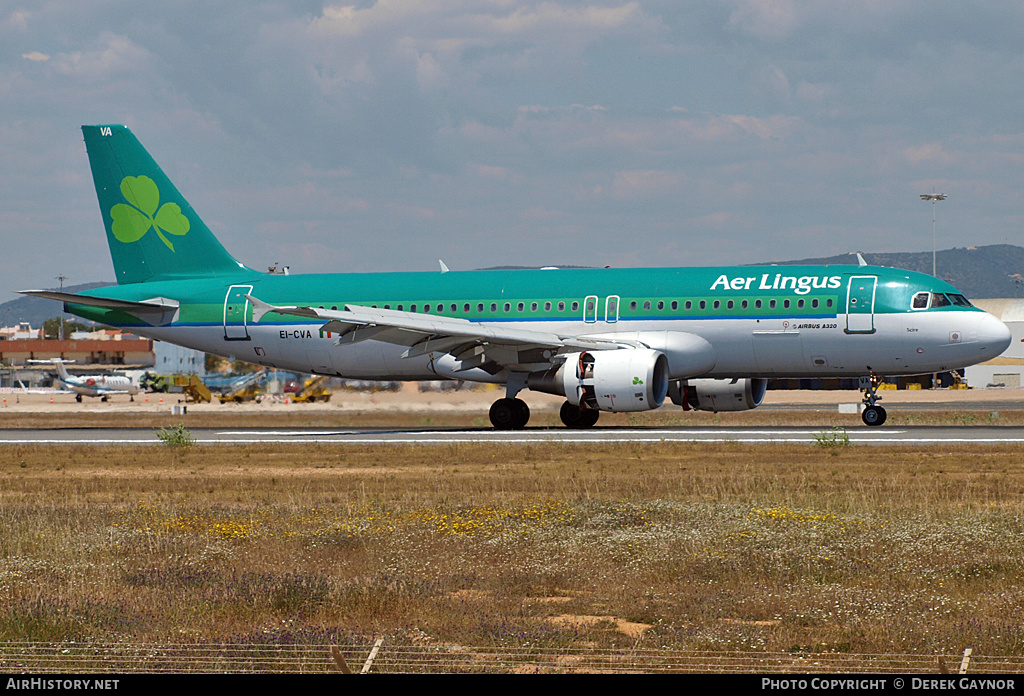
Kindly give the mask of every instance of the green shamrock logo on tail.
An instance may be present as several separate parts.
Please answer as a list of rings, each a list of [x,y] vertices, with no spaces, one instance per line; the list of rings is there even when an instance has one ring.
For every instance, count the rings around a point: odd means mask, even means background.
[[[151,228],[155,229],[157,236],[174,253],[174,246],[164,233],[180,236],[187,234],[191,225],[176,203],[166,203],[161,207],[159,189],[152,179],[146,176],[124,177],[120,185],[120,190],[129,204],[116,204],[110,211],[113,220],[112,232],[116,239],[125,243],[133,243],[145,236]]]

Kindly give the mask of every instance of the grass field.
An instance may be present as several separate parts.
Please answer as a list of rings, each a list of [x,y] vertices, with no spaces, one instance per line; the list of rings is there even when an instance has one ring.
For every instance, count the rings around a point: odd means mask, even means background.
[[[380,635],[438,645],[624,648],[638,646],[698,650],[951,654],[967,648],[994,656],[1024,654],[1024,451],[1019,447],[905,447],[689,445],[609,446],[478,445],[424,447],[296,446],[96,448],[12,446],[0,452],[0,641],[124,640],[320,643]]]

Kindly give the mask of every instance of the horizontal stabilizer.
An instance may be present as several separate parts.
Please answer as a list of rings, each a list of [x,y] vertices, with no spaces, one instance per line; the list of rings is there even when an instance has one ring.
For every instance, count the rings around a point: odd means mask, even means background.
[[[175,300],[159,297],[140,302],[114,299],[54,291],[40,290],[29,290],[18,293],[27,295],[60,301],[64,303],[107,309],[119,310],[132,315],[144,322],[153,326],[162,326],[170,324],[177,319],[180,304]]]

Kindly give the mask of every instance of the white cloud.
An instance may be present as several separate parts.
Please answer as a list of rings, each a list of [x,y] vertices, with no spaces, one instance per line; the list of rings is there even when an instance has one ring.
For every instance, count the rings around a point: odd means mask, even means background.
[[[647,170],[617,171],[611,185],[612,193],[617,199],[627,200],[657,196],[679,189],[687,184],[687,178],[683,173],[675,171]]]
[[[917,146],[905,148],[901,154],[906,160],[913,165],[930,164],[932,165],[937,164],[947,165],[957,161],[957,154],[948,152],[941,143],[932,142]]]
[[[104,31],[96,40],[92,42],[93,46],[87,50],[56,54],[50,63],[57,72],[70,77],[92,81],[100,81],[119,73],[141,71],[148,68],[150,54],[144,47],[137,44],[127,37]]]
[[[761,39],[777,41],[788,37],[800,23],[795,4],[790,0],[740,0],[730,16],[729,21],[730,26]]]

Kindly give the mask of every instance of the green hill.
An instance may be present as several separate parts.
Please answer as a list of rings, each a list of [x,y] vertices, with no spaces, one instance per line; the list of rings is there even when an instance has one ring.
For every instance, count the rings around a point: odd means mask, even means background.
[[[990,246],[957,248],[938,251],[936,255],[937,275],[956,287],[969,298],[1012,298],[1024,296],[1024,248],[1013,245],[1004,244]],[[877,253],[861,252],[868,264],[909,270],[932,274],[932,252]],[[789,261],[784,263],[802,265],[839,264],[858,264],[855,254],[844,254],[831,257]]]

